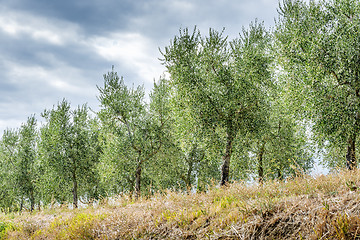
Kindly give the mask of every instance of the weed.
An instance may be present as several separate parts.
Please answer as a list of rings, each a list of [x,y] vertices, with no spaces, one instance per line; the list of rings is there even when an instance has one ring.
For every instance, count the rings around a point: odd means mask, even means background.
[[[348,216],[345,214],[340,214],[335,220],[333,223],[334,228],[335,226],[336,235],[338,239],[346,239],[348,235],[349,231],[349,224],[350,222]]]
[[[222,208],[227,208],[232,206],[232,203],[236,201],[236,198],[235,197],[230,195],[231,196],[226,196],[218,197],[214,199],[214,203],[220,204],[218,205]]]
[[[329,210],[329,205],[327,201],[325,200],[324,199],[323,203],[322,203],[324,207],[322,208],[325,210]]]
[[[65,239],[93,239],[94,232],[93,229],[95,223],[100,221],[104,219],[106,215],[97,215],[81,213],[73,217],[68,219],[62,219],[62,217],[57,218],[53,220],[49,227],[45,229],[40,229],[33,234],[32,239],[43,239],[45,238],[50,239],[60,239],[58,240]]]
[[[9,222],[0,222],[0,240],[5,239],[6,236],[9,231],[14,231],[16,229],[13,223]]]
[[[346,181],[345,183],[347,187],[350,191],[355,191],[359,188],[355,185],[357,184],[353,181]]]

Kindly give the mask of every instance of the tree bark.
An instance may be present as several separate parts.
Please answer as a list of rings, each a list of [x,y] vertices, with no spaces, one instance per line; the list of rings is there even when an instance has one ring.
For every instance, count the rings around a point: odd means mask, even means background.
[[[283,175],[280,168],[277,169],[277,173],[278,177],[277,175],[278,180],[281,180],[282,182],[283,178],[284,180]]]
[[[187,193],[190,194],[192,186],[191,181],[191,176],[193,169],[193,164],[192,159],[189,159],[189,167],[187,173],[187,175],[185,179],[186,189]]]
[[[182,174],[180,177],[185,183],[186,190],[189,195],[191,192],[192,185],[191,182],[191,176],[193,169],[193,161],[192,163],[191,159],[187,159],[189,160],[187,161],[189,165],[189,166],[188,170],[186,174]]]
[[[352,170],[356,169],[357,165],[357,161],[355,153],[355,148],[356,136],[355,134],[351,136],[350,136],[348,140],[348,144],[346,158],[346,165],[348,170]]]
[[[73,185],[73,204],[74,208],[78,208],[78,185],[76,176],[76,172],[74,170],[72,175]]]
[[[136,200],[140,197],[141,193],[141,173],[142,169],[141,162],[140,162],[137,167],[135,174],[135,198]]]
[[[23,199],[22,197],[20,205],[20,210],[18,211],[22,212],[23,206],[23,201],[24,203]]]
[[[225,153],[223,157],[222,174],[222,176],[220,184],[222,186],[226,185],[229,181],[229,177],[230,161],[232,152],[232,148],[233,138],[232,133],[228,133],[226,146]]]
[[[35,203],[34,192],[32,188],[30,191],[30,203],[31,207],[30,205],[30,211],[32,212],[34,209]]]
[[[258,173],[259,183],[262,184],[264,180],[264,176],[263,161],[263,157],[265,150],[265,146],[266,142],[264,141],[259,150],[258,157]]]

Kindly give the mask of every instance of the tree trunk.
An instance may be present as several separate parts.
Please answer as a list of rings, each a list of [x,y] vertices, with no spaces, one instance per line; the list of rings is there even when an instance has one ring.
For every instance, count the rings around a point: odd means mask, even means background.
[[[72,178],[73,182],[73,204],[74,208],[78,208],[78,185],[76,176],[76,172],[74,170],[73,173],[73,177],[72,175],[73,180]]]
[[[348,170],[352,170],[356,169],[357,165],[357,160],[355,154],[355,149],[356,135],[354,134],[353,136],[349,137],[348,142],[347,152],[346,157],[346,165]]]
[[[135,198],[136,200],[140,197],[141,193],[141,173],[142,169],[141,162],[140,162],[137,167],[135,175]]]
[[[30,205],[30,211],[32,212],[34,209],[35,203],[34,192],[31,188],[30,193],[30,203],[31,207]]]
[[[259,183],[262,184],[264,180],[264,176],[263,161],[263,157],[265,149],[265,144],[266,142],[264,141],[259,150],[258,157],[258,173]]]
[[[277,179],[279,180],[283,180],[282,168],[283,167],[279,166],[276,171],[277,171]],[[278,128],[278,135],[277,135],[279,139],[279,145],[280,147],[282,142],[281,131],[280,133],[281,129],[281,121],[279,121]],[[281,151],[282,149],[280,148],[279,150]]]
[[[23,206],[23,201],[24,203],[23,199],[22,197],[20,205],[20,210],[18,211],[22,212]]]
[[[282,180],[281,181],[283,180],[283,176],[280,168],[277,169],[277,173],[278,177],[277,175],[278,180]]]
[[[221,182],[220,185],[222,186],[226,185],[229,181],[229,177],[230,161],[231,156],[232,152],[232,147],[233,137],[231,133],[228,133],[226,146],[225,153],[223,157],[222,174]]]
[[[193,163],[190,158],[189,162],[190,160],[189,164],[189,168],[187,174],[185,184],[186,182],[186,188],[188,195],[191,191],[192,186],[191,181],[191,176],[193,169]]]

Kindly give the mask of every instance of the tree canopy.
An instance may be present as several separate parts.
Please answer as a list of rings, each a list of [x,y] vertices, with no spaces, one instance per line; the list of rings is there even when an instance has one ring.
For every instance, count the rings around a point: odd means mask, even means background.
[[[135,173],[129,178],[130,186],[134,186],[135,194],[136,199],[140,196],[141,188],[141,177],[144,163],[148,161],[158,153],[163,145],[167,135],[165,129],[167,125],[169,110],[166,104],[168,94],[164,80],[160,79],[159,83],[154,85],[154,89],[150,96],[150,105],[144,101],[144,90],[141,85],[136,88],[128,88],[125,84],[123,78],[119,78],[114,70],[104,76],[104,88],[98,87],[100,94],[99,99],[101,103],[102,109],[99,114],[104,124],[116,138],[121,139],[120,143],[126,152],[128,157],[131,162],[130,171]]]
[[[288,91],[293,93],[297,98],[297,105],[301,107],[306,116],[314,122],[314,131],[322,138],[328,140],[331,145],[347,147],[346,162],[348,169],[356,168],[355,144],[358,136],[360,116],[359,112],[360,86],[359,75],[360,71],[359,62],[360,57],[359,44],[360,31],[359,18],[359,2],[350,0],[312,1],[308,3],[302,1],[286,0],[280,7],[275,37],[279,45],[278,57],[288,79]]]
[[[198,122],[202,127],[210,130],[223,132],[223,139],[222,143],[224,147],[222,169],[221,186],[229,182],[229,173],[230,161],[233,148],[233,142],[239,133],[244,134],[249,131],[257,131],[266,117],[263,113],[263,109],[267,107],[267,90],[271,85],[271,74],[269,68],[272,58],[267,54],[269,41],[268,35],[263,25],[256,22],[250,25],[249,30],[244,30],[238,39],[230,41],[220,32],[210,29],[209,36],[201,37],[200,32],[195,28],[191,34],[188,29],[180,30],[180,34],[173,39],[170,44],[163,52],[163,61],[171,76],[171,81],[177,95],[183,106],[189,108],[191,113],[198,118]]]

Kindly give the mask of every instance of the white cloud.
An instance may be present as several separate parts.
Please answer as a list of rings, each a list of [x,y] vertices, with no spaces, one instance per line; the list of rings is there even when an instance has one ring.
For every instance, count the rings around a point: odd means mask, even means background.
[[[78,33],[80,29],[75,25],[71,23],[32,15],[25,12],[9,10],[10,9],[0,8],[0,30],[14,38],[21,38],[27,36],[36,41],[40,41],[55,45],[64,45],[68,42],[74,41],[80,37]]]
[[[171,10],[169,11],[177,14],[182,13],[184,13],[189,14],[196,10],[196,8],[193,2],[192,1],[180,0],[169,0],[163,5],[167,10]]]
[[[18,120],[20,119],[8,119],[4,120],[0,120],[0,133],[1,137],[3,133],[5,131],[3,130],[10,129],[14,129],[20,127],[22,123],[26,121],[26,119],[23,121]]]
[[[45,109],[52,108],[53,105],[65,98],[71,102],[73,107],[89,102],[89,107],[97,107],[96,101],[97,90],[95,85],[89,84],[85,74],[80,70],[58,61],[55,68],[47,68],[35,65],[31,66],[23,66],[13,62],[7,61],[1,63],[6,67],[7,71],[5,78],[10,85],[16,86],[16,91],[3,92],[2,98],[7,100],[0,103],[0,136],[2,131],[8,127],[12,128],[16,128],[20,126],[22,122],[25,122],[27,117],[35,113],[37,118],[40,119],[40,113]]]
[[[81,71],[77,69],[67,65],[61,62],[57,62],[57,67],[48,69],[44,67],[40,66],[21,66],[16,63],[12,62],[7,62],[6,64],[8,71],[8,79],[15,79],[17,85],[22,86],[24,90],[30,90],[35,89],[39,90],[44,89],[50,93],[52,92],[77,94],[86,95],[88,94],[87,88],[89,88],[86,81],[83,76]]]
[[[153,79],[159,77],[164,72],[165,68],[160,63],[158,59],[153,56],[160,55],[155,52],[159,50],[156,47],[154,50],[154,44],[142,35],[137,33],[115,33],[105,37],[93,37],[88,43],[95,51],[98,55],[104,58],[105,60],[125,66],[130,70],[138,75],[143,81],[152,81]]]

